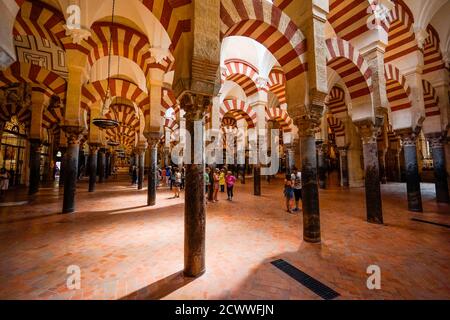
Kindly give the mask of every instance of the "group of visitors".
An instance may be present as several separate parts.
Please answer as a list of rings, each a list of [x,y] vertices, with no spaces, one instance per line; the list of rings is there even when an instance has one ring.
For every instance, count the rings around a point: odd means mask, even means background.
[[[219,191],[224,194],[225,190],[225,185],[227,192],[227,200],[232,202],[234,195],[234,186],[237,180],[237,178],[233,175],[231,171],[228,171],[226,167],[219,169],[220,168],[213,169],[212,179],[210,178],[211,172],[211,168],[207,167],[204,174],[205,186],[206,200],[206,204],[209,194],[210,188],[212,188],[213,198],[212,203],[219,201],[218,197]]]
[[[302,178],[301,171],[294,167],[292,174],[287,174],[285,179],[284,186],[284,195],[286,202],[286,208],[288,213],[294,213],[300,211],[299,207],[299,203],[302,198]],[[293,209],[293,203],[295,199],[295,206]]]

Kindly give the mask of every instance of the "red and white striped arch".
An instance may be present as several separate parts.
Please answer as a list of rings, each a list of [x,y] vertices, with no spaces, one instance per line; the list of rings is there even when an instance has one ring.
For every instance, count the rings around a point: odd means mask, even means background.
[[[441,114],[439,106],[439,98],[434,87],[427,81],[422,79],[423,89],[425,107],[426,117],[438,116],[442,115]]]
[[[389,62],[402,57],[419,49],[416,41],[413,27],[414,23],[414,19],[413,14],[409,8],[404,2],[403,0],[395,0],[395,6],[389,13],[387,19],[387,23],[389,27],[388,36],[388,46],[387,46],[384,58],[385,63]]]
[[[170,89],[166,88],[162,88],[161,101],[162,108],[161,112],[161,116],[163,117],[165,116],[167,111],[171,108],[174,110],[174,114],[175,114],[177,118],[180,112],[180,106],[175,96],[174,92]]]
[[[268,121],[272,120],[278,122],[282,131],[285,132],[292,132],[293,128],[293,121],[289,116],[287,112],[279,108],[266,108],[266,120]]]
[[[377,0],[329,0],[329,7],[330,11],[328,16],[328,20],[332,26],[337,35],[344,40],[349,41],[369,31],[369,24],[371,13]],[[377,25],[382,27],[387,31],[387,27],[384,22],[374,21]]]
[[[44,128],[54,130],[64,123],[64,111],[63,107],[56,108],[52,108],[49,106],[50,107],[46,107],[43,111],[42,118],[42,125]]]
[[[349,42],[339,38],[334,38],[326,40],[327,50],[327,65],[338,73],[347,87],[351,98],[354,99],[370,95],[372,91],[372,72],[364,58],[361,55]]]
[[[24,124],[26,128],[30,128],[31,122],[31,110],[29,106],[21,104],[14,103],[8,104],[10,103],[2,103],[0,106],[0,122],[6,122],[10,121],[12,116],[16,116],[19,122]]]
[[[307,71],[305,55],[306,51],[306,39],[300,30],[292,20],[280,9],[267,1],[255,0],[243,0],[239,1],[231,0],[222,0],[220,4],[221,28],[221,37],[234,36],[245,36],[253,39],[265,46],[274,56],[282,66],[288,80],[292,79]]]
[[[59,96],[63,101],[65,97],[67,85],[66,80],[61,77],[57,74],[47,69],[34,64],[29,64],[21,62],[15,62],[8,68],[6,70],[0,71],[0,87],[14,83],[25,82],[32,83],[45,89],[48,96],[55,95]]]
[[[329,111],[336,117],[344,117],[348,115],[348,109],[345,100],[345,93],[343,89],[339,87],[335,86],[330,90],[330,92],[326,99],[325,103],[328,108]]]
[[[224,100],[220,108],[220,115],[222,119],[227,115],[233,116],[236,120],[242,119],[241,118],[245,119],[247,123],[249,128],[254,128],[256,125],[257,114],[250,105],[247,105],[244,101],[238,100],[232,99],[234,100]]]
[[[410,96],[411,92],[410,88],[406,82],[406,78],[400,73],[399,69],[389,63],[388,65],[385,65],[385,71],[386,85],[387,97],[390,104],[391,111],[394,112],[401,110],[407,109],[412,107]]]
[[[43,2],[35,0],[28,0],[19,2],[20,9],[16,17],[13,29],[13,35],[30,35],[35,37],[45,39],[62,48],[71,41],[67,36],[64,28],[65,20],[64,15],[58,10]]]
[[[269,91],[276,95],[280,104],[285,104],[286,102],[286,78],[283,71],[277,69],[273,69],[269,75],[269,82],[268,80]]]
[[[172,42],[171,46],[171,50],[175,50],[183,34],[191,32],[191,12],[190,7],[193,0],[138,0],[143,3],[146,8],[151,11],[154,16],[158,19],[163,27],[167,32]]]
[[[148,95],[132,82],[120,79],[111,79],[109,82],[111,97],[120,97],[135,102],[138,107],[143,112],[144,116],[150,115],[150,108]],[[82,87],[82,92],[81,107],[86,110],[89,111],[92,104],[99,101],[102,101],[105,95],[108,85],[108,80],[102,80],[87,84]]]
[[[427,30],[429,36],[425,41],[423,56],[424,54],[424,65],[423,74],[425,74],[440,70],[445,68],[445,65],[443,61],[442,56],[440,49],[440,39],[438,34],[436,30],[430,25],[428,25]]]
[[[243,60],[237,59],[231,59],[225,61],[225,69],[222,75],[224,80],[233,81],[242,88],[245,93],[247,97],[249,97],[257,93],[258,91],[257,85],[256,85],[258,77],[258,72],[257,68],[253,66],[249,63]]]
[[[332,130],[336,137],[345,137],[345,126],[343,122],[339,119],[335,117],[332,116],[328,116],[327,121],[330,128]]]

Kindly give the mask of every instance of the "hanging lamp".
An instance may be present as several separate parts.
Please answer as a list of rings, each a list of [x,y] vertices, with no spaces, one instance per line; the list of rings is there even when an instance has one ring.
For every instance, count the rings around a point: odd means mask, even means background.
[[[108,76],[107,81],[108,83],[104,98],[103,99],[103,104],[101,112],[102,117],[93,119],[93,124],[102,129],[113,129],[119,127],[119,122],[116,120],[106,118],[106,114],[108,113],[110,105],[111,105],[112,101],[110,90],[111,59],[112,55],[112,34],[113,34],[112,30],[110,32],[109,46],[108,61]],[[111,29],[114,27],[115,4],[115,0],[112,0],[112,12],[111,25]]]

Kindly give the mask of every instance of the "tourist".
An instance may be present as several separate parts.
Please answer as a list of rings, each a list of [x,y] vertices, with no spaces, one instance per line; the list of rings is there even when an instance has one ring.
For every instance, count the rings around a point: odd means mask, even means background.
[[[294,177],[295,178],[291,180],[294,182],[294,187],[293,185],[294,191],[295,205],[294,212],[298,212],[300,210],[299,207],[299,202],[302,198],[302,178],[301,171],[295,168],[294,169],[294,173],[295,171]]]
[[[228,171],[225,180],[226,180],[227,190],[228,199],[226,200],[232,201],[234,196],[233,190],[234,192],[234,186],[236,181],[236,177],[233,175],[231,171]]]
[[[213,202],[218,202],[219,180],[220,182],[220,170],[217,168],[214,173],[213,178]]]
[[[165,183],[166,187],[169,187],[170,177],[171,174],[170,167],[166,167],[165,172],[164,179],[165,177]]]
[[[210,174],[210,170],[208,167],[205,169],[204,176],[205,194],[205,202],[207,205],[208,201],[208,193],[210,185],[210,179],[209,172]]]
[[[0,172],[0,196],[4,196],[9,188],[9,181],[10,177],[9,174],[5,168],[2,168]]]
[[[172,190],[174,186],[175,182],[175,168],[172,168],[171,166],[170,175],[170,190]]]
[[[225,191],[225,171],[223,168],[220,170],[219,179],[220,190],[223,194]]]
[[[174,187],[174,198],[178,198],[180,197],[181,179],[181,173],[179,169],[177,168],[175,170],[174,177],[174,181],[173,185]]]
[[[286,208],[288,213],[292,213],[291,207],[292,209],[292,203],[294,196],[293,185],[290,174],[287,174],[285,179],[284,186],[284,195],[286,202]]]

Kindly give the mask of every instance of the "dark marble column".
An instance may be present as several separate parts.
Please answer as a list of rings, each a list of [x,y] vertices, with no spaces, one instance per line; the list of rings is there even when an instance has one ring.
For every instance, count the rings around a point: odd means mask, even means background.
[[[138,158],[139,162],[138,173],[138,190],[142,190],[144,186],[144,182],[145,166],[145,158],[146,146],[144,147],[140,147],[138,150]]]
[[[383,224],[382,202],[381,193],[380,179],[378,153],[377,136],[381,125],[374,125],[372,120],[364,120],[356,124],[359,128],[359,129],[363,144],[363,152],[365,176],[365,193],[366,199],[367,221],[370,223]]]
[[[152,206],[156,205],[156,193],[158,182],[157,168],[158,152],[158,146],[159,138],[158,140],[159,133],[154,133],[146,135],[148,143],[150,156],[150,165],[148,173],[148,198],[147,205]]]
[[[317,151],[317,165],[318,169],[319,185],[321,189],[326,189],[326,181],[327,169],[326,165],[327,149],[327,144],[324,144],[323,141],[316,141]]]
[[[380,180],[380,182],[383,184],[387,184],[386,162],[386,150],[380,150],[378,151],[379,161]]]
[[[396,174],[397,182],[402,182],[401,162],[401,149],[399,149],[396,155]]]
[[[286,174],[292,174],[294,165],[294,154],[293,145],[291,144],[286,144],[285,146],[286,150],[285,155],[286,153]]]
[[[254,195],[257,196],[261,196],[261,167],[259,164],[255,164],[253,169],[254,183]]]
[[[95,191],[97,176],[97,172],[98,152],[99,148],[98,145],[92,144],[89,147],[89,153],[90,151],[89,158],[89,192],[93,192]]]
[[[66,157],[67,147],[60,147],[59,149],[61,152],[61,162],[59,182],[59,187],[65,186],[64,185],[65,175],[66,161]]]
[[[73,213],[75,210],[75,197],[77,181],[78,166],[80,142],[82,128],[76,127],[65,127],[64,129],[67,136],[68,144],[66,153],[65,168],[64,196],[63,203],[63,208],[62,213]]]
[[[40,177],[40,171],[41,149],[41,141],[38,139],[30,139],[30,165],[29,188],[29,195],[35,194],[39,191]]]
[[[98,167],[99,175],[99,183],[103,183],[105,182],[106,166],[106,150],[103,148],[101,148],[98,153],[98,163],[99,169]]]
[[[110,169],[111,157],[111,153],[107,150],[105,153],[105,178],[106,180],[109,179],[110,175]]]
[[[446,160],[443,139],[442,135],[438,133],[433,135],[427,135],[427,138],[430,144],[432,151],[433,161],[434,167],[435,179],[436,199],[438,203],[450,203],[449,191],[446,167]]]
[[[314,128],[320,125],[320,118],[317,114],[314,119],[297,118],[296,121],[299,131],[299,136],[301,148],[300,152],[302,167],[302,191],[303,199],[302,203],[303,219],[303,237],[306,242],[315,243],[319,243],[321,240],[320,219],[319,196],[317,166],[317,159],[316,144],[314,132]]]
[[[348,147],[340,147],[339,150],[340,170],[341,182],[341,186],[344,187],[349,187],[349,181],[348,160]]]
[[[210,104],[210,98],[205,96],[190,94],[186,94],[181,103],[181,107],[185,110],[186,128],[190,135],[186,142],[191,144],[191,161],[186,163],[185,194],[185,219],[184,274],[189,277],[197,277],[201,275],[205,272],[205,236],[206,218],[204,170],[205,170],[204,157],[204,147],[203,138],[204,124],[203,122],[204,114]],[[198,150],[194,150],[195,142],[196,137],[199,142]]]
[[[408,206],[409,211],[416,212],[423,212],[419,171],[417,157],[417,151],[416,146],[417,136],[415,132],[410,129],[398,131],[402,141],[405,162],[407,190]]]

